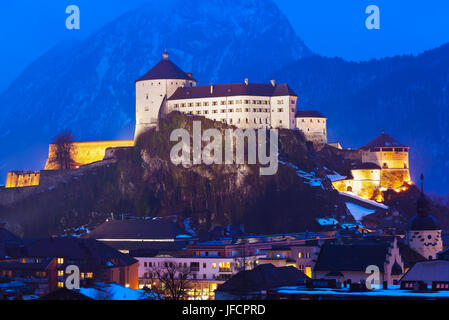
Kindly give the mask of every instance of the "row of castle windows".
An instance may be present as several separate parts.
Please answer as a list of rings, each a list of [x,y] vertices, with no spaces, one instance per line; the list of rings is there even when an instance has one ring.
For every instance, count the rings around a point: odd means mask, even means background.
[[[237,113],[246,112],[251,112],[251,108],[244,108],[246,109],[241,108],[238,108],[234,109],[226,109],[216,110],[218,109],[211,110],[211,113],[214,114],[221,113],[233,113],[235,109],[236,114]],[[256,108],[252,108],[252,112],[262,112],[269,113],[271,109]],[[209,114],[209,110],[199,110],[194,112],[196,115],[200,115],[204,114],[205,115]],[[277,112],[281,113],[284,112],[284,108],[279,108],[278,107]],[[188,111],[182,113],[193,114],[193,111]],[[272,112],[275,112],[275,109],[273,109]],[[145,110],[148,111],[146,106]],[[176,105],[175,108],[177,108]]]
[[[241,124],[242,122],[243,121],[239,118],[235,123],[234,121],[231,117],[231,119],[227,119],[223,118],[218,120],[224,123],[228,123],[229,120],[229,124]],[[260,124],[264,124],[264,123],[268,125],[269,124],[269,120],[270,119],[266,118],[264,122],[263,120],[262,118],[254,118],[252,122],[255,124],[259,123]],[[250,119],[246,117],[245,121],[246,125],[250,123]],[[193,113],[191,112],[183,112],[188,115],[193,115]],[[279,124],[282,124],[282,120],[279,120]],[[204,113],[207,114],[209,113]]]
[[[319,123],[321,123],[321,120],[319,119],[316,121]],[[302,119],[302,122],[305,123],[306,122],[305,119]],[[310,122],[313,123],[314,122],[313,119],[310,119]],[[322,120],[323,123],[327,122],[325,121],[327,120]]]
[[[270,102],[267,100],[232,100],[224,101],[226,100],[221,100],[219,105],[224,105],[229,104],[227,105],[242,104],[255,104],[270,105]],[[193,107],[208,106],[211,104],[210,103],[206,101],[207,102],[197,102],[174,104],[175,107]],[[219,104],[218,101],[212,101],[212,106],[216,106]],[[284,104],[284,100],[279,100],[278,99],[277,104]],[[295,104],[295,100],[291,100],[291,104]],[[148,93],[147,95],[147,99],[149,99]],[[293,111],[291,112],[294,112],[294,108]]]
[[[194,106],[198,107],[203,106],[208,106],[211,104],[208,102],[198,102],[194,103],[186,103],[176,104],[173,106],[178,107],[192,107]],[[229,104],[227,105],[242,104],[251,104],[251,100],[232,100],[226,101],[222,100],[221,102],[220,100],[220,105],[224,105]],[[268,101],[264,100],[252,100],[252,104],[259,104],[268,105],[269,103]],[[218,101],[212,101],[212,106],[216,106],[218,105]],[[281,103],[277,102],[279,103],[277,104],[283,104]]]

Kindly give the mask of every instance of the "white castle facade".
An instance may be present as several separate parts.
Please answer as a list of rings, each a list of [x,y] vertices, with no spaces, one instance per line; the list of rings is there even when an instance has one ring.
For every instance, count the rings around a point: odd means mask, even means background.
[[[296,117],[296,112],[298,97],[287,84],[276,84],[273,79],[270,84],[250,83],[247,78],[241,83],[199,86],[191,73],[186,73],[169,60],[168,52],[164,52],[163,59],[146,74],[136,81],[136,122],[135,139],[147,129],[156,127],[161,116],[177,110],[183,114],[204,116],[209,119],[229,124],[243,129],[250,128],[272,128],[295,129],[300,121]],[[308,119],[300,128],[306,134],[312,131],[319,141],[327,141],[325,125],[325,121],[320,124],[318,132],[315,127],[316,123],[312,122]]]

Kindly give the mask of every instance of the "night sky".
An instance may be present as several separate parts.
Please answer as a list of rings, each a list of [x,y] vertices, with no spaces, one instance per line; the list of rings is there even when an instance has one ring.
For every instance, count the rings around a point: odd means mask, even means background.
[[[274,0],[288,17],[297,33],[311,50],[324,56],[339,56],[349,60],[364,60],[400,54],[417,53],[433,48],[449,41],[449,1],[445,0],[420,1],[414,0],[367,0],[347,1],[323,0]],[[4,90],[11,81],[30,63],[57,43],[85,37],[116,17],[129,10],[139,6],[149,0],[72,0],[68,1],[62,0],[16,0],[4,1],[0,6],[0,36],[2,47],[0,54],[0,91]],[[81,30],[72,32],[65,29],[65,8],[71,4],[79,5],[81,12]],[[381,16],[381,30],[366,30],[365,25],[365,7],[371,4],[379,5]]]

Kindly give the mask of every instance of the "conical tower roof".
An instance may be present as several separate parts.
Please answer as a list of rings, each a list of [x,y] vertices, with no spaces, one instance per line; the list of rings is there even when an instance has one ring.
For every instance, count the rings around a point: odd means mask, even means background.
[[[165,49],[162,60],[158,63],[149,71],[143,76],[136,81],[137,82],[149,80],[170,79],[190,80],[197,81],[192,78],[191,74],[186,73],[169,59],[169,54]]]
[[[380,148],[385,147],[407,147],[392,137],[387,134],[383,131],[380,135],[364,146],[360,149]]]

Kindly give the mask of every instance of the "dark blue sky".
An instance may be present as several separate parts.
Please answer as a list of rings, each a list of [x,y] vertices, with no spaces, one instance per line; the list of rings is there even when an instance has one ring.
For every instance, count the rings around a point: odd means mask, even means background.
[[[449,1],[443,0],[420,1],[416,0],[352,0],[348,1],[324,0],[274,0],[289,19],[296,32],[314,52],[328,56],[339,56],[349,60],[364,60],[400,54],[417,53],[436,47],[449,41]],[[87,36],[117,16],[144,3],[149,0],[38,0],[13,0],[0,4],[0,39],[2,46],[0,53],[0,91],[4,90],[9,83],[30,63],[47,50],[61,41],[69,41],[74,38]],[[65,8],[71,4],[79,5],[81,12],[81,31],[68,31],[65,27]],[[371,4],[379,5],[381,16],[381,30],[366,30],[365,25],[365,7]]]

